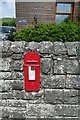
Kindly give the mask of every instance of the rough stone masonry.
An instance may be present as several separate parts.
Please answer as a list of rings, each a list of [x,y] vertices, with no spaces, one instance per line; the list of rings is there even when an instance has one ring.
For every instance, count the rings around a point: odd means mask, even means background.
[[[33,42],[26,42],[22,41],[20,42],[0,41],[0,120],[30,120],[34,118],[34,120],[80,120],[80,42],[68,42],[64,43],[58,42],[39,42],[41,43]],[[23,63],[23,59],[25,54],[31,50],[37,52],[41,56],[41,60],[40,87],[40,91],[38,92],[26,92],[24,89],[24,80]]]

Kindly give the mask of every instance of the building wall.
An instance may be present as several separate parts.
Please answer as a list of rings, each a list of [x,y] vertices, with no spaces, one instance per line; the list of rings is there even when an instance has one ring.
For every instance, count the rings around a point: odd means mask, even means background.
[[[16,5],[16,10],[17,24],[17,29],[21,28],[25,26],[25,27],[35,24],[34,18],[35,14],[38,22],[39,23],[41,22],[50,23],[54,21],[54,8],[53,10],[54,6],[54,3],[52,2],[17,2]],[[23,19],[27,21],[27,22],[28,23],[23,25],[18,23],[19,20],[22,20]]]
[[[41,43],[34,42],[30,42],[28,43],[23,41],[23,42],[0,41],[0,56],[1,54],[0,61],[0,120],[31,120],[32,117],[35,120],[79,120],[80,118],[80,42],[72,42],[65,43],[57,42],[51,43],[53,42],[39,42]],[[26,92],[24,89],[24,80],[23,63],[23,59],[25,54],[32,50],[39,53],[40,57],[41,57],[40,74],[40,91],[38,92]]]
[[[75,5],[75,12],[74,17],[75,15],[75,20],[79,21],[80,23],[80,1],[78,2],[76,2]]]

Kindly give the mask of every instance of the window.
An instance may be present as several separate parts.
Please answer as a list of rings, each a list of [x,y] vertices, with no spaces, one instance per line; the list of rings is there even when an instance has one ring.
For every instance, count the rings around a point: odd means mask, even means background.
[[[70,3],[65,2],[67,3],[63,2],[56,2],[55,5],[54,17],[54,21],[57,23],[59,23],[66,20],[70,19],[73,20],[74,8],[74,2],[68,2]]]

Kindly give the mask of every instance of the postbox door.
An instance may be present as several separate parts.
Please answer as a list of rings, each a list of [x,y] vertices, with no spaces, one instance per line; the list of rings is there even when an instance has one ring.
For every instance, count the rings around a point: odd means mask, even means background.
[[[24,64],[24,74],[25,84],[24,85],[26,86],[24,87],[26,91],[39,91],[40,87],[40,59],[39,55],[34,54],[35,53],[30,53],[30,57],[29,54],[26,56],[25,55]],[[35,57],[33,56],[35,55]]]

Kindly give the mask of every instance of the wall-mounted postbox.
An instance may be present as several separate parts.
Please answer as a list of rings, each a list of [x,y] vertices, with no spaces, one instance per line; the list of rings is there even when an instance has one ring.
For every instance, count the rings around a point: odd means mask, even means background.
[[[33,52],[31,52],[27,53],[24,57],[24,83],[25,81],[24,87],[25,91],[39,91],[40,87],[40,57],[37,53]]]

